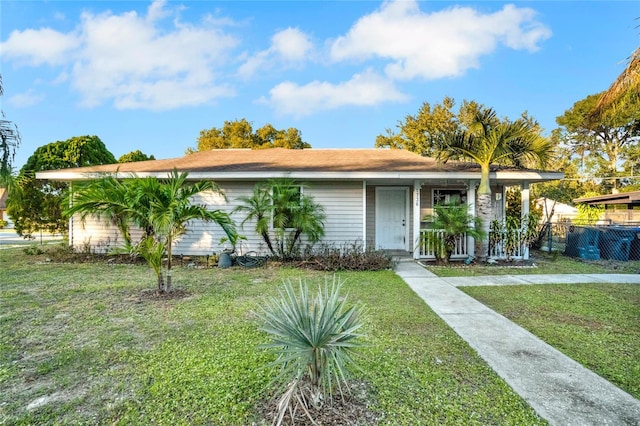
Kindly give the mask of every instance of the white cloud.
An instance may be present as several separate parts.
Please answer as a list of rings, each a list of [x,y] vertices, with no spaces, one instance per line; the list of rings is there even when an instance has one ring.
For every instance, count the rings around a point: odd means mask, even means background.
[[[200,25],[182,24],[177,17],[180,8],[170,10],[165,8],[166,1],[154,1],[149,7],[146,16],[140,16],[134,11],[115,15],[109,12],[97,15],[84,12],[78,27],[73,33],[63,34],[48,29],[28,30],[12,34],[6,43],[2,43],[3,56],[18,59],[30,65],[65,65],[60,72],[81,95],[83,105],[91,107],[111,101],[119,109],[136,108],[155,110],[210,103],[217,98],[231,95],[235,92],[229,86],[218,81],[229,54],[238,44],[237,40],[206,20]],[[168,17],[174,18],[169,27],[163,20]]]
[[[491,53],[501,44],[513,49],[537,50],[540,42],[551,36],[551,30],[535,19],[536,13],[531,9],[507,5],[495,13],[483,14],[469,7],[455,7],[432,13],[423,13],[416,1],[398,0],[384,3],[378,10],[359,19],[345,36],[337,38],[331,45],[331,56],[334,61],[363,60],[378,58],[390,61],[385,70],[388,76],[399,79],[411,79],[415,78],[434,79],[461,75],[469,69],[478,67],[481,56]]]
[[[350,80],[337,84],[333,84],[326,82],[314,81],[302,86],[292,82],[284,82],[271,89],[269,98],[261,98],[258,102],[269,105],[280,114],[291,115],[298,117],[310,115],[316,112],[346,106],[371,106],[386,102],[399,102],[407,100],[407,96],[397,90],[392,82],[370,70],[366,70],[363,74],[355,74]]]
[[[296,28],[288,28],[275,34],[272,38],[272,51],[285,61],[291,63],[300,62],[306,60],[309,52],[313,47],[308,35]]]
[[[44,99],[44,95],[36,92],[34,89],[30,89],[27,91],[10,97],[8,100],[11,105],[17,108],[22,108],[29,107],[35,105],[39,103]]]
[[[72,33],[68,34],[64,34],[48,28],[43,28],[38,30],[29,29],[22,31],[15,31],[11,32],[6,42],[0,43],[0,49],[5,60],[14,60],[19,64],[32,66],[49,65],[54,66],[66,63],[82,43],[77,34]]]
[[[246,78],[252,76],[262,69],[270,69],[276,66],[287,68],[293,68],[302,66],[309,57],[313,47],[310,37],[299,29],[291,27],[278,32],[271,38],[271,44],[268,49],[261,51],[250,57],[239,67],[239,74]]]

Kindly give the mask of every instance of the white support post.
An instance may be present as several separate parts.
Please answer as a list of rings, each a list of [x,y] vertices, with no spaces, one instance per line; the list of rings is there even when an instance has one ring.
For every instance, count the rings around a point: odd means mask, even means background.
[[[474,180],[470,180],[467,184],[467,210],[468,214],[474,218],[476,217],[476,186],[478,182]],[[475,256],[475,240],[472,236],[467,236],[467,252],[470,257]]]
[[[69,218],[68,231],[68,238],[69,246],[73,248],[74,234],[74,223],[73,216],[72,214]],[[69,204],[68,206],[69,208],[73,206],[73,183],[74,182],[70,181],[68,190],[69,196]]]
[[[420,225],[421,219],[420,214],[421,200],[421,182],[417,180],[414,181],[413,198],[413,241],[412,245],[413,249],[413,259],[419,259],[420,247],[419,241],[420,235]]]
[[[521,187],[521,219],[524,220],[529,216],[530,194],[529,182],[522,182]],[[524,260],[529,260],[529,249],[528,245],[523,246],[523,251],[522,255]]]
[[[363,180],[362,187],[362,231],[363,247],[363,251],[366,251],[367,247],[367,222],[366,224],[367,216],[367,182]]]

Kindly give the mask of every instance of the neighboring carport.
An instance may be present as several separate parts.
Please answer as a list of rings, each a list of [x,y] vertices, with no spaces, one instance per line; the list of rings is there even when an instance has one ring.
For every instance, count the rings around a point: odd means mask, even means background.
[[[640,222],[636,217],[634,207],[640,208],[640,191],[629,192],[574,199],[573,202],[590,205],[604,205],[606,210],[611,207],[626,206],[626,211],[615,210],[623,215],[617,216],[612,225],[592,227],[574,227],[574,235],[567,235],[567,248],[564,254],[573,253],[572,249],[578,257],[590,259],[609,259],[625,261],[632,260],[640,260]],[[609,220],[613,215],[606,215]],[[569,243],[573,240],[573,244]]]

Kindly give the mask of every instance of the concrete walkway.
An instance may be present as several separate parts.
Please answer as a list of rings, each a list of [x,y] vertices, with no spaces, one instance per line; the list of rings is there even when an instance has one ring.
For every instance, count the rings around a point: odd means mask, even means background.
[[[640,284],[640,275],[540,275],[485,277],[439,278],[415,262],[399,262],[395,272],[452,328],[520,395],[530,404],[539,415],[554,425],[640,425],[640,401],[561,353],[519,326],[457,289],[456,286],[468,285],[511,284],[618,282],[631,282]]]

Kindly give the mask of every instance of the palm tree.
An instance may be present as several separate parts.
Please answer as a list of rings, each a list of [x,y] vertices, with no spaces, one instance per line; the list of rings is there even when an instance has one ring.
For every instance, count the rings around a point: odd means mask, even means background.
[[[9,187],[12,185],[12,171],[13,161],[15,158],[16,150],[20,147],[21,139],[17,126],[12,122],[5,119],[4,112],[0,110],[0,186]],[[2,76],[0,73],[0,96],[4,96],[4,89],[2,80]]]
[[[632,105],[640,101],[640,46],[631,54],[628,65],[605,92],[604,91],[593,112],[596,115],[600,115],[612,107],[619,105],[623,107]]]
[[[83,220],[89,215],[104,217],[116,225],[125,239],[126,249],[142,256],[155,271],[158,276],[159,292],[171,291],[172,247],[177,238],[185,232],[187,223],[191,220],[197,219],[217,223],[223,230],[233,245],[237,242],[237,235],[235,226],[228,213],[218,210],[207,210],[206,206],[193,204],[193,197],[204,191],[220,192],[219,187],[211,181],[204,181],[193,183],[187,182],[188,172],[179,173],[175,168],[166,179],[157,179],[152,177],[140,178],[133,176],[124,180],[119,180],[112,176],[107,176],[82,186],[76,190],[72,197],[73,206],[65,211],[69,215],[78,213]],[[141,242],[133,244],[130,236],[129,227],[132,223],[145,231]],[[167,277],[165,282],[162,276],[162,258],[167,255]]]
[[[205,191],[219,191],[219,187],[211,181],[202,181],[194,183],[187,183],[188,172],[180,173],[174,168],[168,178],[163,180],[157,180],[153,178],[145,178],[137,188],[140,200],[150,200],[149,222],[153,228],[156,240],[165,246],[167,258],[166,291],[170,291],[172,283],[172,251],[173,245],[177,238],[186,232],[186,226],[189,221],[196,219],[215,222],[223,229],[230,242],[235,245],[237,241],[237,235],[234,224],[228,214],[219,210],[208,210],[206,206],[193,204],[193,196]]]
[[[458,240],[466,234],[474,238],[479,239],[485,236],[482,231],[481,222],[478,218],[468,214],[467,206],[459,202],[445,204],[439,204],[434,206],[434,214],[425,216],[424,220],[431,222],[431,226],[435,232],[428,233],[426,239],[420,241],[420,244],[429,246],[434,248],[436,259],[439,262],[449,263],[451,256]]]
[[[518,167],[523,167],[534,163],[542,167],[550,157],[552,153],[552,143],[548,139],[541,136],[537,125],[529,119],[521,118],[512,122],[508,120],[499,120],[494,110],[490,108],[483,108],[476,113],[473,121],[467,130],[457,131],[442,140],[437,155],[438,159],[445,162],[449,160],[470,160],[475,162],[481,167],[481,177],[477,195],[477,211],[482,227],[482,234],[489,235],[492,212],[490,173],[492,165],[508,165]],[[478,257],[479,261],[486,261],[488,254],[488,241],[484,238],[480,240]]]
[[[237,199],[243,203],[236,208],[236,211],[245,211],[247,214],[241,225],[242,227],[247,221],[254,220],[256,223],[255,230],[257,234],[261,235],[272,255],[276,255],[269,233],[271,218],[271,212],[273,205],[270,191],[267,185],[255,185],[251,196],[242,196]]]
[[[127,246],[131,246],[130,225],[131,216],[138,214],[139,210],[132,210],[132,195],[130,181],[117,180],[113,175],[107,175],[84,184],[75,184],[75,191],[68,196],[73,199],[67,205],[72,204],[64,213],[67,217],[78,214],[83,223],[90,214],[98,219],[104,218],[117,227]]]
[[[256,185],[251,196],[239,197],[242,204],[237,207],[235,211],[244,211],[247,215],[242,223],[243,224],[250,220],[256,220],[255,231],[262,237],[273,256],[288,260],[293,256],[302,236],[306,236],[309,242],[314,243],[320,240],[324,234],[324,225],[325,215],[323,207],[301,191],[305,186],[289,178],[271,179],[265,184]]]
[[[311,197],[303,196],[300,200],[299,204],[296,209],[290,225],[294,230],[290,236],[289,240],[288,253],[293,254],[298,243],[301,235],[305,235],[310,243],[317,243],[324,235],[324,221],[326,217],[322,206],[318,203],[314,201]]]

